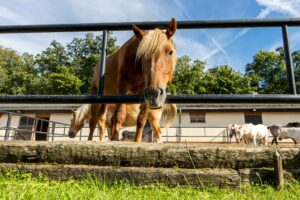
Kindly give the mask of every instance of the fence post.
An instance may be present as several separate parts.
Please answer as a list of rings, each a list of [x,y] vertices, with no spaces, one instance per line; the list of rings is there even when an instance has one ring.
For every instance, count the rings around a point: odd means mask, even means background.
[[[8,113],[7,123],[6,127],[5,136],[4,140],[8,140],[9,138],[10,130],[12,115],[12,113]]]
[[[289,88],[290,94],[297,94],[295,80],[294,76],[293,65],[290,49],[288,34],[288,30],[287,25],[283,25],[282,28],[282,33],[284,49],[286,65],[287,72],[287,76],[289,85]]]
[[[105,71],[106,59],[107,43],[108,36],[106,35],[108,34],[106,28],[104,31],[103,29],[102,40],[102,46],[101,57],[100,68],[100,72],[98,88],[98,94],[99,96],[103,95],[104,83],[104,77]]]
[[[82,128],[80,131],[79,137],[79,141],[81,141],[82,137]],[[84,128],[84,127],[83,126],[83,128]]]
[[[52,128],[51,132],[52,136],[52,141],[54,141],[55,128],[56,124],[55,122],[52,122]]]
[[[283,185],[284,182],[283,177],[283,171],[282,158],[278,151],[276,151],[274,155],[274,167],[275,179],[278,189],[280,189]]]

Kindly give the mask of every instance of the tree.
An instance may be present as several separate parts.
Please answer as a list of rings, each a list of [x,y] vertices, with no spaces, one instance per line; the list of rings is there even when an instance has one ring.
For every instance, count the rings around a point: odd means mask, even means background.
[[[91,33],[87,33],[85,38],[75,38],[64,47],[58,42],[54,40],[46,50],[36,56],[35,61],[40,77],[40,88],[37,90],[39,94],[88,94],[95,65],[99,62],[102,48],[102,36],[95,36]],[[116,44],[116,38],[109,34],[108,41],[108,54],[118,48]]]
[[[255,90],[250,85],[250,77],[243,77],[239,72],[235,72],[230,66],[217,66],[206,71],[205,71],[205,62],[198,60],[191,62],[191,60],[188,56],[184,56],[177,59],[177,63],[175,71],[173,83],[168,87],[168,91],[174,94],[202,94],[206,93],[217,94],[232,94],[251,93]]]
[[[207,93],[216,94],[243,94],[250,93],[254,92],[254,87],[253,89],[250,85],[250,78],[248,77],[243,77],[241,73],[234,71],[231,67],[227,65],[222,65],[224,66],[219,66],[212,68],[209,69],[206,74],[204,78],[204,82],[206,86]]]
[[[82,81],[75,74],[75,68],[72,64],[67,51],[60,43],[54,40],[47,49],[40,54],[37,55],[35,59],[35,63],[37,67],[38,74],[40,79],[34,83],[39,84],[39,88],[37,90],[37,94],[80,94],[80,88],[82,85]]]
[[[182,57],[177,59],[177,63],[176,65],[175,72],[172,84],[169,85],[167,89],[169,93],[176,94],[192,94],[205,93],[205,88],[201,85],[201,81],[204,77],[204,73],[205,63],[199,60],[195,60],[194,62],[191,62],[191,60],[188,56],[184,56]]]
[[[20,56],[16,51],[11,49],[2,47],[0,45],[0,75],[1,73],[0,82],[0,93],[3,94],[13,95],[22,94],[30,94],[34,91],[33,84],[36,78],[36,71],[33,66],[33,56],[28,54],[24,54]]]
[[[71,42],[67,44],[67,50],[68,54],[71,64],[74,68],[76,76],[80,79],[83,83],[80,88],[82,94],[86,94],[89,93],[89,89],[91,84],[92,76],[94,68],[101,58],[102,42],[102,36],[96,36],[92,33],[88,33],[84,38],[74,38]],[[116,39],[110,32],[108,35],[107,50],[109,55],[119,47],[116,45]]]
[[[294,72],[294,73],[296,84],[297,94],[300,94],[300,50],[298,50],[292,53],[293,64]]]
[[[251,86],[255,87],[258,93],[271,94],[284,94],[289,93],[287,78],[286,71],[286,67],[284,57],[284,52],[282,46],[274,51],[260,51],[253,57],[253,61],[246,65],[246,73],[245,75],[251,78]]]

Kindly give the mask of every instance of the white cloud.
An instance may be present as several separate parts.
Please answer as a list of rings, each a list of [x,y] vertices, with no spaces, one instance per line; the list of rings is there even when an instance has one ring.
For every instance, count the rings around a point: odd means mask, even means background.
[[[273,12],[285,15],[287,15],[290,17],[300,17],[300,0],[256,0],[259,5],[264,7],[261,11],[259,15],[266,16]],[[293,33],[290,37],[291,43],[291,47],[294,47],[295,45],[299,45],[300,41],[298,38],[299,34],[300,36],[300,31]],[[277,47],[282,46],[282,40],[278,40],[271,44],[268,50],[273,51],[277,48]]]
[[[262,19],[267,17],[271,12],[275,12],[283,14],[287,14],[293,17],[299,17],[300,15],[300,0],[257,0],[258,4],[264,7],[259,13],[256,18],[258,19]],[[237,40],[241,38],[251,30],[250,28],[244,28],[236,34],[228,41],[222,44],[218,50],[218,48],[214,49],[206,55],[205,59],[207,59],[213,56],[218,53],[224,49],[229,46]],[[279,42],[277,42],[271,46],[272,49],[277,47],[279,47],[274,45],[278,45]]]
[[[120,0],[110,1],[88,0],[90,1],[72,0],[63,0],[65,1],[53,0],[52,2],[44,1],[31,0],[19,2],[13,0],[4,3],[0,7],[0,24],[4,25],[29,24],[72,23],[114,22],[131,21],[170,20],[174,12],[164,12],[157,2],[151,1],[141,1],[137,0],[125,1]],[[64,44],[71,40],[71,39],[77,33],[50,33],[48,34],[1,34],[0,40],[0,44],[17,50],[21,52],[27,52],[35,54],[48,47],[51,40],[55,39]],[[128,39],[132,33],[126,32],[121,33],[115,32],[115,35],[119,36],[121,41],[125,41],[125,37]]]
[[[300,0],[256,0],[258,4],[264,7],[265,7],[262,11],[261,13],[269,14],[271,12],[275,12],[289,15],[293,17],[300,17]]]

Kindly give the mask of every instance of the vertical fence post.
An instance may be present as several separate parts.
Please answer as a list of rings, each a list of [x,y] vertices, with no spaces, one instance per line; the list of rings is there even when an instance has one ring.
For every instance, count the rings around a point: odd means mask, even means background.
[[[10,130],[12,115],[12,113],[8,113],[7,123],[6,127],[5,136],[4,140],[8,140],[9,138]]]
[[[81,142],[82,136],[82,128],[80,131],[79,139]]]
[[[52,141],[54,141],[55,129],[56,123],[54,122],[52,122],[52,132],[51,130],[52,137]]]
[[[180,143],[181,141],[181,137],[182,133],[180,132],[182,132],[181,128],[182,118],[181,114],[182,116],[181,108],[179,108],[179,129],[177,134],[177,130],[176,133],[176,142]]]
[[[286,63],[287,75],[289,86],[290,95],[291,94],[297,94],[295,82],[293,67],[292,59],[290,49],[288,34],[288,29],[287,25],[283,25],[282,28],[283,46],[284,44],[285,59]]]
[[[102,35],[102,49],[101,54],[100,71],[98,89],[98,94],[99,96],[103,95],[104,83],[104,77],[105,71],[106,59],[107,43],[108,33],[106,29],[104,29]]]
[[[276,151],[274,155],[274,167],[275,179],[278,189],[280,189],[283,185],[284,182],[283,177],[283,169],[282,158],[278,151]]]

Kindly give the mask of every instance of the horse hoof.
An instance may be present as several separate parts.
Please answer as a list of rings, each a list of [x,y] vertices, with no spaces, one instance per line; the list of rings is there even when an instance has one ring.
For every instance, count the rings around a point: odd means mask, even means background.
[[[152,142],[157,143],[163,143],[162,139],[160,138],[156,139]]]

